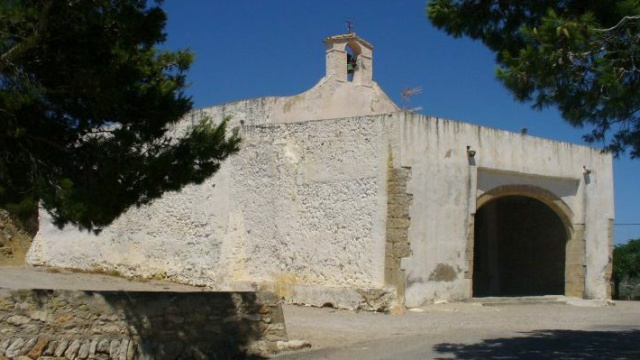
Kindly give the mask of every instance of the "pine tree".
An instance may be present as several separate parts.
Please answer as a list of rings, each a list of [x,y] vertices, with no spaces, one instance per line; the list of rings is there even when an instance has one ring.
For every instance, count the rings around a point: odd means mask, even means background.
[[[59,226],[69,223],[85,229],[95,229],[108,224],[130,206],[148,203],[168,191],[178,190],[189,183],[200,183],[217,171],[221,161],[238,150],[239,136],[226,133],[226,119],[215,124],[207,120],[176,136],[173,126],[192,109],[192,100],[183,93],[186,85],[185,73],[194,59],[190,51],[165,51],[157,48],[165,39],[166,15],[157,1],[150,5],[144,0],[103,0],[81,1],[41,0],[1,0],[0,5],[0,149],[0,206],[19,216],[32,214],[40,202],[50,213]]]
[[[585,127],[590,130],[584,137],[587,142],[602,143],[604,148],[617,156],[627,150],[632,158],[640,158],[640,62],[640,2],[633,0],[584,1],[580,0],[562,1],[536,0],[511,1],[499,0],[429,0],[427,4],[427,15],[433,25],[455,37],[465,36],[482,41],[495,54],[498,65],[497,76],[519,101],[532,102],[535,109],[556,105],[565,120],[577,127]]]

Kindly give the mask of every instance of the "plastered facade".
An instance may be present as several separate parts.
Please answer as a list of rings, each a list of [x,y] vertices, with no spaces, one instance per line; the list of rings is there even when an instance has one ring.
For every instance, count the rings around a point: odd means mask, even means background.
[[[223,288],[234,288],[240,284],[270,282],[275,280],[277,284],[296,284],[377,288],[383,285],[383,273],[386,207],[379,195],[385,192],[385,172],[387,149],[383,148],[384,124],[375,118],[358,117],[317,122],[242,126],[243,150],[224,166],[220,173],[201,185],[186,188],[178,193],[171,193],[148,206],[132,209],[99,234],[94,235],[69,229],[59,230],[45,223],[37,238],[46,241],[37,241],[31,250],[30,259],[46,258],[48,265],[88,268],[114,268],[125,275],[166,276],[191,283]]]
[[[372,80],[373,46],[353,34],[327,38],[327,74],[313,89],[293,97],[252,99],[196,111],[185,118],[178,129],[190,126],[206,115],[216,119],[232,116],[230,127],[238,127],[243,138],[242,150],[224,163],[218,173],[202,184],[166,194],[147,206],[131,209],[97,235],[66,228],[61,230],[51,225],[47,214],[42,211],[40,229],[28,254],[30,264],[86,269],[116,270],[127,276],[160,277],[227,290],[268,287],[290,302],[368,309],[384,309],[401,302],[410,307],[436,301],[458,301],[473,297],[474,214],[484,202],[512,193],[539,199],[556,212],[568,231],[565,283],[566,295],[602,299],[609,297],[608,282],[612,241],[610,225],[613,214],[612,158],[595,149],[401,111]],[[346,45],[356,52],[357,62],[355,73],[346,72]]]
[[[403,260],[402,265],[407,274],[406,305],[414,306],[430,301],[456,301],[471,298],[474,215],[485,195],[496,189],[513,189],[514,193],[541,199],[558,212],[569,233],[568,248],[575,246],[577,251],[568,251],[566,281],[571,279],[571,271],[583,271],[582,288],[575,291],[565,285],[567,295],[601,299],[609,297],[607,270],[611,260],[608,248],[613,241],[609,233],[609,219],[613,219],[613,186],[611,157],[596,149],[442,119],[407,113],[393,115],[399,125],[401,135],[398,166],[411,168],[411,179],[407,189],[413,196],[409,237],[412,249],[412,256]],[[468,157],[466,146],[470,146],[476,152],[473,158]],[[441,278],[438,272],[445,272]],[[585,165],[590,173],[585,173]],[[508,194],[498,192],[499,196]]]

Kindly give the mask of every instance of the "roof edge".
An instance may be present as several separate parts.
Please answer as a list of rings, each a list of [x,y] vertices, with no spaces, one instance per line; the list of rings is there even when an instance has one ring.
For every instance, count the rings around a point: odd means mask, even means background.
[[[349,34],[344,34],[332,36],[325,38],[324,42],[340,40],[356,40],[358,41],[367,47],[371,49],[373,49],[373,45],[364,39],[360,37],[354,33],[347,33]]]

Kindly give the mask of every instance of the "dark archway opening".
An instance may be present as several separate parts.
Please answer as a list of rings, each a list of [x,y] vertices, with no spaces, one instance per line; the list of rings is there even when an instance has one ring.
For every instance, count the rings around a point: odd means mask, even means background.
[[[550,208],[541,201],[525,196],[505,196],[486,203],[477,210],[475,217],[473,275],[473,297],[500,296],[521,296],[564,295],[565,277],[565,263],[567,232],[559,216]]]
[[[347,55],[347,82],[353,82],[354,75],[357,68],[357,60],[359,53],[358,48],[355,46],[352,47],[349,43],[345,48]]]

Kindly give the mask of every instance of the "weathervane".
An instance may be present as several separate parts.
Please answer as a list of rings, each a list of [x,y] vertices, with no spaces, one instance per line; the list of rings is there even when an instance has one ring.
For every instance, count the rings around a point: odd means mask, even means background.
[[[351,34],[354,33],[354,21],[351,19],[347,19],[346,22],[347,33]]]

